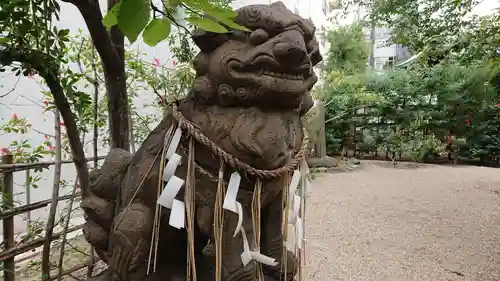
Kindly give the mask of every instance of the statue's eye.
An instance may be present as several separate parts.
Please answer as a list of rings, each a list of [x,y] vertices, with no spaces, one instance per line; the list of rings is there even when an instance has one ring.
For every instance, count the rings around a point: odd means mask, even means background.
[[[257,29],[252,32],[249,37],[250,42],[254,45],[258,45],[263,43],[269,39],[269,35],[265,30],[261,29]]]

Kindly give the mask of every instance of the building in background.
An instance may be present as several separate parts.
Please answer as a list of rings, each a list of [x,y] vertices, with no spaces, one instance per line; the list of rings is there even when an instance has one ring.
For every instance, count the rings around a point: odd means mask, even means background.
[[[370,55],[370,64],[374,70],[380,71],[386,68],[393,68],[396,64],[398,62],[408,59],[411,55],[407,48],[399,44],[391,44],[391,37],[392,33],[390,28],[382,27],[374,27],[373,30],[370,26],[364,29],[366,38],[372,42],[372,51]]]
[[[411,55],[407,48],[399,44],[391,44],[391,37],[392,35],[390,27],[372,26],[368,20],[369,9],[365,7],[355,6],[351,6],[347,14],[343,16],[342,20],[338,20],[337,24],[342,25],[352,24],[352,23],[357,22],[362,24],[366,40],[370,41],[372,46],[369,59],[367,63],[375,70],[380,71],[387,68],[393,68],[397,63],[408,59]],[[333,17],[342,13],[341,8],[339,4],[339,0],[330,0],[331,13],[328,16]]]

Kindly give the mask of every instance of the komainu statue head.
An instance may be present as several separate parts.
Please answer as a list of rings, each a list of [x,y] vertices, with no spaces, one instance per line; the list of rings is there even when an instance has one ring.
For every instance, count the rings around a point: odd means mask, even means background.
[[[288,10],[282,2],[276,2],[270,5],[252,5],[244,7],[238,10],[235,22],[248,28],[251,32],[239,31],[231,31],[225,34],[218,34],[200,30],[193,35],[193,40],[201,50],[193,62],[197,77],[193,90],[194,95],[209,104],[218,104],[226,106],[249,106],[287,108],[301,108],[304,114],[312,105],[312,99],[308,93],[316,82],[317,78],[313,71],[313,67],[322,60],[319,50],[319,46],[315,36],[315,28],[312,21],[304,19]]]
[[[269,5],[250,5],[237,10],[236,23],[246,27],[249,31],[234,30],[224,34],[220,34],[199,30],[192,36],[200,51],[193,61],[196,77],[192,90],[180,103],[179,110],[221,148],[249,165],[261,169],[275,169],[284,165],[300,149],[303,136],[301,118],[313,105],[313,100],[309,92],[318,79],[312,68],[322,60],[312,21],[304,19],[288,10],[280,1]],[[208,153],[199,159],[207,166],[220,162]]]

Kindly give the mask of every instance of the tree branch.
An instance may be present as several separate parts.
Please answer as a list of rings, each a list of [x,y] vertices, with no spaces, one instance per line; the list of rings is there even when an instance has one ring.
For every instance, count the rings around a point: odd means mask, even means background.
[[[95,47],[101,59],[105,73],[109,69],[114,69],[115,65],[119,65],[120,61],[120,58],[112,42],[111,37],[102,23],[103,16],[100,8],[99,1],[95,0],[62,0],[65,2],[70,3],[76,6],[80,12],[86,24]]]
[[[14,92],[20,80],[20,76],[19,76],[13,87],[6,93],[2,95],[0,95],[0,98],[3,98],[7,96],[11,93]]]
[[[6,58],[11,61],[16,61],[33,67],[46,82],[54,99],[55,104],[61,115],[65,124],[68,138],[72,153],[73,160],[80,182],[83,195],[89,192],[88,184],[89,176],[85,155],[82,144],[79,137],[79,134],[75,118],[60,82],[58,65],[53,62],[53,58],[46,55],[44,53],[31,50],[26,50],[20,52],[11,48],[6,48],[0,51],[0,61]]]
[[[62,0],[71,3],[77,7],[83,17],[88,29],[95,47],[101,59],[105,76],[108,101],[109,120],[109,124],[112,148],[120,148],[129,151],[130,147],[129,140],[129,124],[128,120],[129,112],[128,101],[126,91],[126,79],[123,55],[123,50],[119,50],[120,46],[115,46],[111,36],[102,23],[103,18],[98,0]]]
[[[325,121],[325,124],[331,122],[340,118],[350,113],[359,109],[368,108],[372,108],[376,105],[374,104],[361,104],[345,110],[332,117]]]

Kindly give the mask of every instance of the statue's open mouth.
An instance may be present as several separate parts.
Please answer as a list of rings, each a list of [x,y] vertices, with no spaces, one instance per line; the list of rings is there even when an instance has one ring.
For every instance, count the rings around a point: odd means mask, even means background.
[[[303,75],[291,74],[287,73],[277,72],[272,71],[263,69],[259,69],[256,73],[257,76],[267,75],[268,76],[272,76],[272,77],[285,79],[292,80],[298,80],[302,81],[305,79]]]
[[[310,62],[305,62],[300,65],[292,65],[280,64],[277,59],[270,55],[266,54],[260,54],[252,59],[251,63],[246,64],[246,68],[251,69],[257,70],[257,74],[258,73],[278,78],[282,78],[296,80],[305,80],[311,75],[311,71]]]
[[[256,78],[261,78],[265,76],[281,80],[284,83],[288,83],[292,82],[296,87],[299,84],[304,85],[306,81],[310,78],[313,73],[310,62],[303,63],[302,65],[298,66],[280,64],[275,58],[270,55],[265,54],[261,54],[252,59],[250,63],[246,63],[235,60],[230,61],[228,65],[231,70],[231,75],[237,78],[242,78],[252,76]]]

